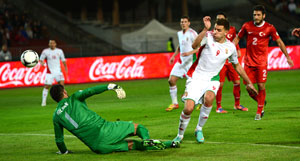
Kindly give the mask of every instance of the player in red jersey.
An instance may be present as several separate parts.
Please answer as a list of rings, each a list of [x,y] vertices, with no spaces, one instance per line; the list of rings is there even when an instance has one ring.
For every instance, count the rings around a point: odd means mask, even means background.
[[[217,109],[216,110],[217,113],[226,113],[228,112],[224,110],[221,105],[222,95],[222,91],[226,76],[228,80],[228,81],[232,81],[234,85],[233,89],[233,93],[235,102],[234,109],[240,110],[243,111],[248,111],[248,108],[244,107],[245,106],[240,105],[240,77],[235,70],[231,63],[228,62],[228,59],[224,65],[224,66],[220,72],[220,86],[217,93],[216,98]],[[227,34],[226,33],[226,38],[231,41],[236,37],[236,31],[235,27],[231,26],[230,27],[230,28]],[[216,19],[227,19],[227,17],[224,12],[221,12],[217,13]],[[242,56],[241,55],[239,45],[236,45],[236,48],[238,53],[238,57]]]
[[[247,37],[247,44],[246,53],[244,59],[245,66],[244,67],[246,72],[250,79],[253,84],[257,84],[259,92],[258,95],[249,94],[258,104],[256,113],[255,120],[260,120],[264,113],[263,108],[264,108],[265,100],[266,95],[265,84],[267,80],[267,71],[268,51],[269,37],[271,36],[273,40],[277,43],[279,47],[285,56],[290,67],[294,65],[287,51],[284,43],[281,39],[276,30],[274,26],[263,20],[266,15],[264,6],[258,5],[253,8],[253,21],[251,21],[244,23],[236,38],[234,40],[235,44],[238,44],[239,40],[244,37]]]

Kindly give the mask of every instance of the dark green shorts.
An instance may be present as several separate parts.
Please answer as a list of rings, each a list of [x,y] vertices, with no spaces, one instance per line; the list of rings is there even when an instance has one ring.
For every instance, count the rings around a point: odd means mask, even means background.
[[[116,122],[107,122],[101,127],[100,132],[100,138],[98,146],[94,149],[95,152],[100,153],[108,153],[116,151],[128,151],[128,142],[124,140],[126,138],[133,134],[135,129],[133,124],[132,122],[118,121]]]

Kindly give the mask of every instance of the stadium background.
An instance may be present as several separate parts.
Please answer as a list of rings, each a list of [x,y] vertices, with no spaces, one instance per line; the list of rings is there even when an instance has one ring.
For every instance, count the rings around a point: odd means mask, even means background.
[[[153,35],[141,38],[144,34],[132,38],[130,34],[140,30],[147,31],[153,29],[159,32],[164,31],[169,34],[180,29],[179,22],[181,15],[188,14],[191,19],[191,27],[198,32],[202,27],[202,16],[209,15],[214,19],[216,13],[220,11],[227,13],[230,23],[239,30],[243,23],[252,19],[252,7],[257,4],[262,4],[266,6],[267,12],[266,20],[275,26],[284,42],[293,53],[296,67],[299,68],[300,40],[290,34],[292,28],[300,26],[299,15],[299,0],[295,1],[298,9],[294,12],[289,12],[288,7],[289,1],[269,0],[212,0],[208,1],[200,0],[112,0],[76,1],[66,0],[62,1],[54,0],[1,0],[0,5],[0,22],[1,44],[7,43],[13,55],[13,61],[0,63],[1,87],[13,89],[0,89],[0,129],[0,160],[99,160],[98,156],[94,154],[66,131],[66,145],[75,151],[74,155],[60,157],[52,155],[57,151],[53,138],[53,129],[51,118],[56,103],[48,98],[49,106],[41,109],[40,104],[42,87],[30,88],[14,88],[22,85],[4,87],[2,83],[6,83],[11,79],[23,77],[22,83],[26,84],[25,78],[27,72],[30,86],[42,86],[42,74],[38,69],[34,74],[20,65],[19,58],[23,50],[32,49],[39,53],[48,46],[49,38],[57,40],[59,48],[63,49],[69,62],[76,66],[79,60],[104,60],[111,64],[126,57],[135,58],[143,56],[149,56],[151,60],[166,65],[171,54],[166,51],[166,46],[169,36]],[[213,111],[205,129],[207,144],[200,146],[194,142],[193,129],[198,117],[198,112],[194,112],[185,137],[186,141],[179,150],[167,150],[163,152],[131,152],[127,154],[122,153],[100,156],[106,160],[244,160],[299,160],[300,135],[299,104],[299,69],[288,71],[281,52],[275,52],[276,58],[272,67],[278,70],[280,65],[284,71],[270,72],[268,76],[267,91],[268,108],[265,117],[259,122],[254,122],[254,118],[256,103],[250,99],[243,87],[241,98],[249,109],[248,113],[242,113],[229,109],[232,104],[232,83],[225,82],[223,98],[223,105],[228,107],[229,114],[220,116]],[[88,103],[91,109],[110,121],[120,120],[132,120],[145,125],[150,131],[152,137],[165,140],[172,139],[176,135],[180,110],[168,114],[164,110],[169,103],[169,97],[167,79],[171,67],[169,64],[162,75],[148,78],[161,78],[154,79],[123,81],[117,83],[126,88],[128,99],[117,101],[112,93],[105,94],[89,99]],[[65,86],[71,93],[77,90],[93,86],[94,84],[74,84]],[[96,75],[102,72],[110,73],[98,67],[93,77],[96,84],[103,84],[111,75],[102,80],[98,79],[100,75]],[[134,43],[140,48],[129,50],[124,45],[124,37],[127,33],[131,39],[130,43]],[[141,79],[139,72],[128,72],[132,79]],[[180,91],[184,90],[184,80],[180,80],[178,86]],[[245,39],[239,45],[245,48]],[[276,46],[276,42],[270,41],[270,46]],[[80,74],[69,79],[81,78]],[[81,69],[79,65],[72,74]],[[269,47],[270,52],[278,48]],[[181,109],[184,104],[180,103]]]
[[[3,0],[0,15],[1,23],[2,43],[8,42],[9,48],[13,55],[13,60],[18,60],[21,52],[29,48],[33,49],[40,53],[43,48],[47,47],[49,38],[57,39],[59,47],[63,49],[67,57],[81,57],[107,55],[136,54],[136,52],[124,49],[122,38],[123,35],[136,31],[146,26],[151,20],[155,19],[160,23],[165,26],[176,31],[180,29],[179,23],[181,15],[189,15],[191,19],[191,27],[197,31],[201,30],[202,24],[202,17],[206,15],[210,15],[214,22],[216,13],[223,10],[228,16],[230,23],[239,30],[242,24],[247,21],[252,20],[252,7],[257,4],[265,4],[267,11],[266,20],[275,26],[283,41],[288,45],[298,45],[300,40],[291,36],[290,31],[295,27],[300,27],[299,14],[299,0],[294,1],[298,5],[297,12],[291,13],[287,9],[289,1],[249,0],[231,0],[227,1],[217,0],[208,1],[194,0],[125,0],[127,1],[115,0],[107,1],[103,0],[83,1],[84,0],[74,1],[68,0],[62,1],[54,0],[50,1],[44,0]],[[142,44],[139,53],[148,53],[153,51],[151,47],[144,47],[152,41],[153,44],[163,44],[164,48],[157,52],[165,52],[168,38],[164,37],[156,40],[142,39],[136,38],[134,42]],[[24,30],[33,30],[33,38],[24,36]],[[242,48],[245,47],[245,39],[239,43]],[[9,40],[5,40],[5,36],[9,32]],[[277,45],[274,41],[270,41],[271,46]],[[161,32],[159,27],[156,32]],[[176,35],[172,36],[177,39]],[[174,41],[175,45],[178,42]]]

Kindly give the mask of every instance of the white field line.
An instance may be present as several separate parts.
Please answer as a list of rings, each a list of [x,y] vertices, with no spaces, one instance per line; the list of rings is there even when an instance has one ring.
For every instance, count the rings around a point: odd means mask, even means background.
[[[224,144],[241,145],[259,146],[270,147],[284,148],[291,149],[300,149],[300,147],[296,146],[290,146],[280,145],[268,144],[264,144],[246,143],[242,143],[224,142],[214,142],[206,141],[205,144]],[[32,136],[40,136],[53,137],[56,135],[52,134],[39,134],[21,133],[0,133],[0,136]],[[196,144],[196,141],[187,141],[183,140],[183,144],[187,143],[188,144]],[[64,137],[71,138],[75,138],[75,136],[71,135],[64,135]],[[163,140],[162,138],[161,140]]]

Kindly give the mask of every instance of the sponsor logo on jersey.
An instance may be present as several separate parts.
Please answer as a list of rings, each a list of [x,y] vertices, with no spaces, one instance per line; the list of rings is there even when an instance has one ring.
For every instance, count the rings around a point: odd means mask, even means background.
[[[228,49],[226,47],[225,52],[227,55],[228,53]]]
[[[248,32],[249,35],[253,33],[254,32]]]

